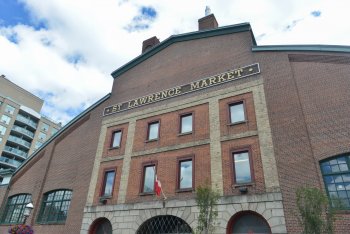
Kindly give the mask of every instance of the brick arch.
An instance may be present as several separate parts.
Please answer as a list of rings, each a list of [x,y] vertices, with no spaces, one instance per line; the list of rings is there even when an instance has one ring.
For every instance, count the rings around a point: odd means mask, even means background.
[[[263,221],[269,229],[270,230],[270,234],[271,232],[272,234],[271,225],[266,218],[262,215],[254,211],[248,210],[243,210],[238,212],[231,217],[227,224],[227,229],[226,227],[227,234],[233,233],[232,232],[233,224],[241,217],[244,215],[250,215],[255,216],[261,219],[261,221]]]
[[[98,227],[100,225],[105,222],[106,223],[110,225],[112,233],[113,231],[113,227],[112,223],[108,218],[104,217],[99,217],[101,218],[98,218],[91,222],[91,224],[89,226],[88,234],[95,234]]]

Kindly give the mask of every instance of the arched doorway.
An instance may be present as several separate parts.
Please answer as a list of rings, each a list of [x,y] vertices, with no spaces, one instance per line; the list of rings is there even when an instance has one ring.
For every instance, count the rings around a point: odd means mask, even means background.
[[[236,233],[245,234],[269,234],[271,233],[271,229],[269,225],[265,219],[260,215],[257,213],[250,211],[243,211],[236,214],[232,217],[228,223],[227,230],[227,234],[238,234]]]
[[[112,234],[112,226],[110,222],[107,218],[98,218],[92,223],[90,227],[89,234]]]
[[[175,216],[167,215],[161,215],[163,216],[159,216],[153,217],[144,222],[140,227],[137,232],[137,234],[161,234],[165,233],[180,234],[191,234],[193,233],[191,227],[183,220]]]

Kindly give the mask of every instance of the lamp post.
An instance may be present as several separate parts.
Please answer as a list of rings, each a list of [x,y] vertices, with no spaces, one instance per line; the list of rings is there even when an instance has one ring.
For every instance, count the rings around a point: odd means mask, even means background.
[[[28,203],[25,207],[23,215],[24,215],[24,219],[23,224],[25,224],[27,219],[30,215],[30,214],[34,207],[32,203],[30,203],[32,202]]]

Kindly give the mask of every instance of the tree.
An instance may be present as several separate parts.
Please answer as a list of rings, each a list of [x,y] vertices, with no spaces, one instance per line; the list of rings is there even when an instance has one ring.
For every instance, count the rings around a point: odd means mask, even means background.
[[[217,191],[213,190],[210,185],[206,184],[207,185],[197,187],[196,192],[196,202],[199,208],[199,215],[198,219],[197,232],[200,233],[204,233],[206,234],[213,233],[215,228],[215,221],[218,215],[217,207],[216,206],[219,199],[220,195]]]
[[[333,229],[333,224],[335,220],[335,213],[334,211],[341,208],[340,204],[339,199],[332,198],[333,208],[330,204],[327,195],[323,193],[323,192],[316,188],[308,188],[306,187],[297,189],[296,193],[297,199],[297,207],[300,215],[299,217],[299,221],[303,228],[303,234],[316,234],[323,233],[332,234],[334,230]]]

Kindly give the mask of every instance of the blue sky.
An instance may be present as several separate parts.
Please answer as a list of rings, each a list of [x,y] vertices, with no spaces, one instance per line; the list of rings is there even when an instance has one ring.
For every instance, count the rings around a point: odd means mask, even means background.
[[[182,0],[173,1],[167,0],[88,0],[0,0],[0,51],[7,56],[0,56],[0,72],[13,82],[27,89],[45,100],[43,114],[57,121],[66,123],[80,112],[111,91],[112,83],[111,72],[139,55],[143,40],[156,36],[162,41],[172,35],[197,30],[198,19],[204,16],[205,7],[209,6],[215,15],[220,26],[250,22],[255,36],[259,45],[278,44],[321,44],[350,45],[350,27],[345,23],[350,21],[348,11],[350,4],[347,0],[307,0],[280,1],[272,0],[236,0],[232,1],[216,0],[198,0],[194,1]]]
[[[14,0],[1,0],[0,3],[0,23],[5,26],[14,26],[17,24],[26,24],[31,21],[30,20],[29,12],[26,10],[23,4],[18,2]]]

